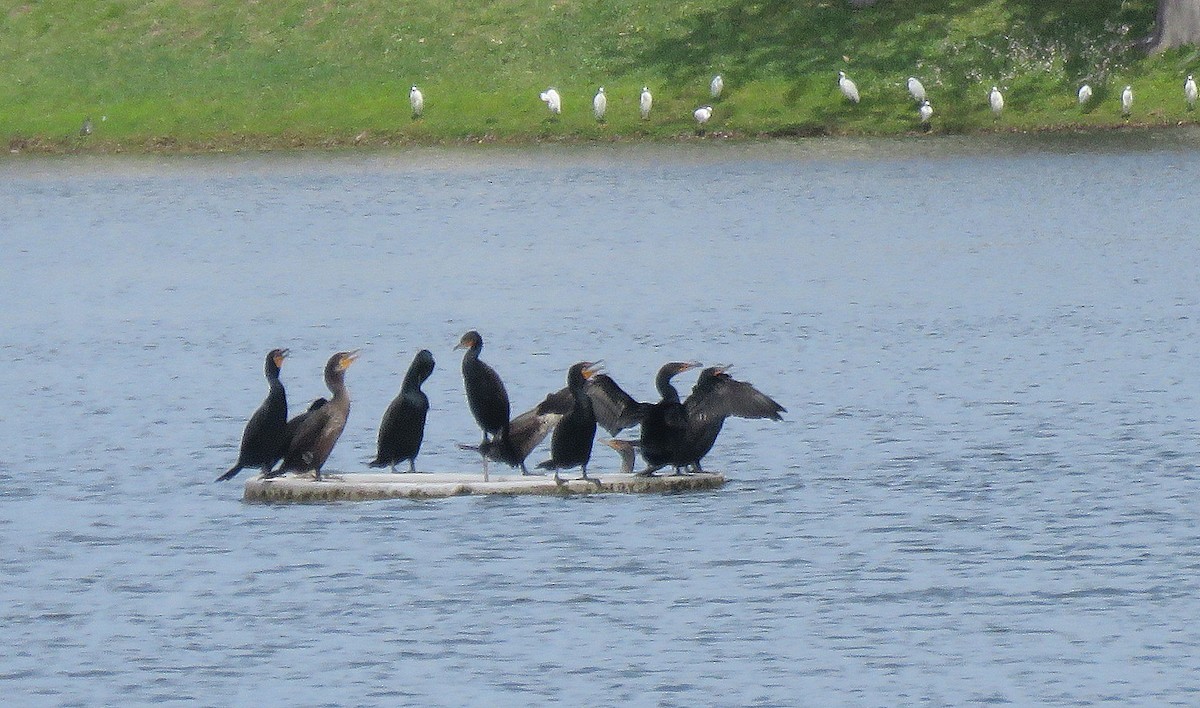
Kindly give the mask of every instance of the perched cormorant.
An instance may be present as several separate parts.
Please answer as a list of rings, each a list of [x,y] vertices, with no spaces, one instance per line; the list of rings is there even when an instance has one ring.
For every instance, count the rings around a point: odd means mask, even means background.
[[[701,364],[692,362],[671,362],[661,367],[656,377],[656,387],[662,399],[647,410],[641,424],[640,444],[643,457],[649,466],[638,474],[648,475],[666,465],[675,465],[678,472],[681,466],[676,461],[680,456],[681,449],[684,444],[687,430],[687,413],[671,380],[677,374],[701,366]]]
[[[429,404],[427,396],[421,389],[421,385],[433,372],[435,365],[432,353],[422,349],[415,357],[406,374],[399,394],[390,404],[383,417],[378,433],[376,458],[369,463],[370,467],[391,467],[392,472],[396,472],[396,464],[406,460],[410,462],[410,472],[416,472],[415,463],[422,442]]]
[[[320,472],[344,428],[350,409],[350,397],[344,382],[344,372],[359,357],[357,351],[335,353],[327,362],[324,372],[324,380],[333,397],[326,403],[320,405],[316,402],[296,423],[281,465],[271,476],[277,476],[289,471],[305,472],[311,470],[320,480]]]
[[[245,427],[236,464],[215,481],[224,481],[232,478],[245,467],[258,467],[266,475],[283,455],[287,417],[287,405],[285,389],[280,380],[280,369],[288,353],[288,349],[274,349],[267,354],[265,362],[265,374],[269,384],[269,392],[265,400],[253,414]]]
[[[700,461],[711,449],[727,417],[782,419],[780,414],[786,409],[748,383],[733,379],[727,372],[729,366],[718,366],[704,369],[699,376],[691,394],[683,403],[687,418],[687,431],[679,456],[674,463],[676,467],[691,466],[698,472],[703,472]]]
[[[494,437],[505,434],[509,426],[510,406],[509,399],[503,383],[493,368],[478,358],[483,345],[482,336],[476,331],[472,330],[465,333],[454,349],[466,349],[462,362],[462,370],[466,396],[470,410],[483,432],[482,446]]]
[[[637,442],[623,439],[604,439],[602,442],[619,453],[622,462],[620,472],[623,474],[632,474],[636,460],[636,450]]]
[[[591,362],[580,362],[570,367],[567,376],[567,384],[573,400],[572,408],[563,416],[554,429],[551,441],[551,459],[539,464],[539,468],[553,470],[555,482],[562,483],[557,470],[580,466],[583,479],[587,480],[587,466],[591,455],[597,424],[592,402],[586,389],[588,381],[598,370],[598,364]]]
[[[508,435],[504,436],[497,436],[477,446],[460,444],[461,449],[479,452],[486,459],[503,463],[521,470],[523,475],[531,475],[525,464],[526,459],[554,428],[564,415],[559,412],[543,412],[541,405],[519,415],[510,422]]]

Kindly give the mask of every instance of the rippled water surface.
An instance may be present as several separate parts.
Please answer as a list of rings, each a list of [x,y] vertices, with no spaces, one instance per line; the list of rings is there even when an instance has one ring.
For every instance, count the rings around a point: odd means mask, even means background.
[[[1082,704],[1106,701],[1193,705],[1200,701],[1200,601],[1197,515],[1200,253],[1194,214],[1200,162],[1193,133],[655,148],[554,148],[269,157],[0,160],[4,308],[0,309],[0,536],[0,685],[18,705],[169,703],[296,705],[724,705]],[[430,471],[477,471],[478,462],[455,445],[479,439],[464,402],[454,344],[466,329],[478,328],[520,411],[561,385],[568,364],[597,357],[636,397],[652,398],[654,370],[673,358],[728,364],[788,408],[785,422],[732,420],[706,464],[732,478],[722,491],[671,496],[480,498],[302,506],[244,505],[239,482],[211,483],[233,461],[244,421],[266,393],[260,362],[270,347],[292,348],[283,376],[294,411],[323,392],[319,370],[332,351],[361,346],[364,355],[347,376],[355,408],[327,469],[359,472],[372,455],[376,425],[416,349],[431,348],[439,365],[426,387],[434,405],[420,465]],[[598,445],[593,469],[616,468],[615,454]]]

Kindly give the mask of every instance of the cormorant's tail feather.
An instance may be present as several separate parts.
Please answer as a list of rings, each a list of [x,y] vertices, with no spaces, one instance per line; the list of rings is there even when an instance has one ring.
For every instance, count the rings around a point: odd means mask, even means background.
[[[217,478],[215,482],[225,481],[231,479],[243,469],[242,465],[239,464],[234,466],[229,470]]]
[[[391,463],[385,461],[381,458],[377,457],[376,459],[368,463],[368,467],[373,468],[378,468],[389,467]]]

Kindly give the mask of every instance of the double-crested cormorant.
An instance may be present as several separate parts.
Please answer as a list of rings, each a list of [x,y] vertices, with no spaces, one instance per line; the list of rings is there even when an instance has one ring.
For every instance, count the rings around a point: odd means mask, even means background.
[[[656,377],[656,386],[662,399],[646,411],[641,424],[640,444],[643,457],[650,467],[638,474],[651,474],[665,465],[675,465],[677,470],[682,466],[676,462],[685,443],[687,428],[687,413],[671,380],[677,374],[701,366],[701,364],[692,362],[671,362],[661,367]]]
[[[315,402],[306,413],[294,420],[295,424],[281,465],[271,476],[277,476],[288,471],[302,472],[312,470],[319,481],[321,470],[344,428],[350,409],[350,397],[344,382],[344,372],[359,357],[357,351],[336,353],[327,362],[324,372],[324,381],[334,397],[322,405]]]
[[[422,349],[415,357],[406,374],[399,394],[388,407],[381,422],[377,442],[377,456],[368,466],[373,467],[391,467],[392,472],[396,472],[396,464],[406,460],[410,462],[410,472],[416,472],[415,459],[419,452],[423,437],[429,403],[427,396],[421,389],[421,385],[433,372],[435,365],[432,353]]]
[[[269,384],[269,392],[265,400],[253,414],[245,427],[236,464],[215,481],[224,481],[232,478],[245,467],[258,467],[266,475],[284,454],[286,439],[287,405],[285,389],[279,378],[281,366],[288,353],[288,349],[274,349],[267,354],[265,362],[265,374]]]
[[[676,467],[691,466],[698,472],[703,472],[700,461],[711,449],[727,417],[782,419],[780,414],[786,409],[748,383],[733,379],[727,372],[729,366],[718,366],[704,369],[699,376],[691,394],[684,403],[687,419],[687,430],[684,443],[675,462]]]
[[[539,468],[554,470],[554,481],[562,483],[557,470],[581,466],[583,480],[587,480],[587,466],[591,455],[597,424],[592,402],[586,389],[588,380],[598,371],[598,365],[592,362],[580,362],[570,367],[567,376],[568,389],[573,397],[573,406],[560,420],[554,430],[551,441],[551,459],[539,464]]]
[[[477,446],[459,444],[459,448],[478,452],[487,459],[503,463],[521,469],[523,475],[531,474],[524,463],[526,459],[554,428],[564,414],[556,411],[545,411],[540,405],[519,415],[510,422],[507,436],[497,436]]]
[[[609,435],[616,436],[623,430],[640,424],[652,404],[637,401],[617,385],[608,374],[598,373],[587,381],[587,392],[592,401],[598,424],[607,431]]]
[[[466,396],[470,410],[483,432],[483,440],[481,444],[486,444],[492,437],[505,434],[509,426],[510,406],[509,399],[503,383],[494,369],[479,359],[483,343],[482,336],[476,331],[472,330],[465,333],[454,349],[466,349],[462,362],[462,370]]]
[[[602,442],[619,453],[621,460],[621,467],[620,472],[623,474],[629,474],[633,472],[634,467],[636,460],[636,450],[637,442],[623,439],[604,439]]]

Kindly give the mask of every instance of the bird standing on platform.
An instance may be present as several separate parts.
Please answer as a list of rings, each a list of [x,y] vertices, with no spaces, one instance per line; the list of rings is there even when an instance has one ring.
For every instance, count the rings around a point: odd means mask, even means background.
[[[289,471],[303,472],[314,471],[317,480],[321,480],[321,469],[329,457],[345,426],[350,409],[350,397],[344,381],[345,372],[360,355],[356,351],[338,352],[329,359],[324,370],[324,382],[334,396],[322,405],[314,404],[295,427],[279,469],[267,476],[278,476]]]
[[[287,421],[287,407],[286,392],[280,380],[281,367],[288,353],[288,349],[273,349],[267,354],[265,362],[265,373],[269,386],[268,396],[253,414],[245,427],[236,464],[215,481],[229,480],[245,467],[258,467],[265,476],[284,455],[285,433]]]
[[[667,465],[674,465],[679,473],[683,466],[675,462],[681,455],[681,447],[686,442],[687,426],[687,413],[671,380],[676,375],[702,365],[694,362],[671,362],[661,367],[656,377],[656,386],[661,398],[647,410],[641,424],[640,446],[643,458],[649,466],[637,474],[648,475]]]
[[[573,400],[572,408],[557,423],[551,439],[551,459],[539,464],[539,468],[553,470],[555,482],[560,483],[559,470],[580,466],[583,480],[591,479],[587,476],[587,466],[590,459],[597,427],[597,423],[591,400],[587,392],[587,381],[599,371],[599,365],[593,362],[580,362],[570,367],[567,376],[567,385]]]
[[[392,472],[396,472],[396,464],[407,460],[410,464],[410,472],[416,472],[415,460],[421,448],[429,404],[428,396],[421,390],[421,385],[434,371],[435,365],[432,353],[422,349],[414,358],[404,378],[400,392],[387,408],[380,425],[377,441],[377,456],[368,466],[373,467],[390,467]]]

